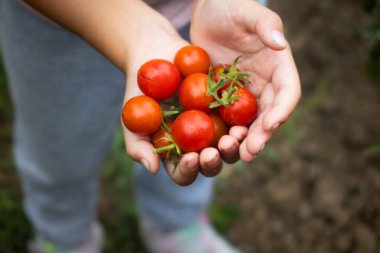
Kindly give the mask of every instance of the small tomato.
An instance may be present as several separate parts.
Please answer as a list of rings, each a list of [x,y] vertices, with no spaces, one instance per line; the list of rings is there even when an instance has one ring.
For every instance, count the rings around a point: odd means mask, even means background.
[[[162,114],[160,106],[155,100],[147,96],[140,95],[132,98],[127,101],[124,106],[122,112],[122,120],[124,124],[127,129],[134,133],[145,135],[151,134],[157,130],[160,126],[162,119]]]
[[[151,139],[152,143],[156,149],[157,149],[171,145],[172,143],[166,136],[171,134],[167,132],[168,131],[161,126],[160,126],[156,132],[152,134]],[[160,152],[159,154],[161,158],[168,158],[169,152],[170,151]],[[166,125],[169,130],[171,131],[173,122],[171,121],[167,121],[169,122],[165,122]]]
[[[140,68],[138,72],[137,79],[139,87],[144,94],[157,100],[164,100],[168,98],[174,94],[179,87],[181,78],[180,73],[177,67],[172,63],[168,61],[160,59],[155,59],[147,62],[143,64]]]
[[[215,97],[207,95],[207,89],[208,75],[201,73],[192,74],[185,78],[179,90],[179,99],[180,103],[184,109],[189,110],[198,110],[206,112],[210,111],[209,104],[215,101]]]
[[[197,46],[191,45],[182,48],[176,53],[174,61],[176,66],[178,67],[183,77],[187,76],[194,73],[202,73],[207,74],[211,62],[208,53],[203,49]]]
[[[174,121],[172,128],[172,136],[176,144],[183,150],[187,152],[197,152],[209,146],[213,139],[215,130],[211,118],[205,113],[201,111],[195,110],[191,110],[183,113],[177,117]]]
[[[245,126],[253,122],[257,115],[258,107],[256,99],[251,92],[244,88],[238,87],[237,91],[233,92],[233,96],[239,96],[239,98],[230,105],[219,106],[219,114],[223,120],[228,124],[232,126],[238,125],[239,126]]]
[[[229,130],[229,128],[227,124],[223,121],[217,113],[213,112],[209,114],[210,117],[213,122],[214,127],[215,131],[214,137],[212,142],[210,146],[213,147],[217,148],[219,140],[223,135],[227,135]]]

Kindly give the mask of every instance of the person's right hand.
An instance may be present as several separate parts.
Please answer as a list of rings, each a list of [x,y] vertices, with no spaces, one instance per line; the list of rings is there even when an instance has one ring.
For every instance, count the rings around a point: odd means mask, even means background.
[[[279,126],[287,120],[295,108],[301,96],[301,88],[298,74],[289,45],[283,35],[283,27],[281,19],[277,14],[253,0],[198,0],[194,1],[191,29],[191,41],[205,49],[214,62],[225,63],[232,62],[237,56],[241,56],[238,67],[243,70],[250,73],[250,82],[244,86],[258,98],[260,108],[257,119],[248,127],[237,126],[231,127],[229,135],[223,136],[218,146],[220,152],[224,158],[229,158],[230,163],[240,159],[246,162],[251,162],[257,154],[261,152]],[[240,141],[239,151],[230,149],[232,143],[238,146]]]

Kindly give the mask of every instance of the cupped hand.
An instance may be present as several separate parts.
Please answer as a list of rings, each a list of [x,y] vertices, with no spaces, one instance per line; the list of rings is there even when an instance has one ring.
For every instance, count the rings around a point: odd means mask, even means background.
[[[300,83],[296,67],[288,44],[283,35],[283,26],[280,17],[270,10],[253,0],[198,0],[194,2],[191,27],[191,42],[202,47],[209,53],[213,63],[231,63],[238,56],[242,56],[239,60],[239,69],[251,73],[250,83],[245,85],[258,99],[260,111],[256,120],[248,128],[235,126],[231,128],[228,136],[224,136],[219,142],[218,148],[222,156],[226,161],[233,162],[240,158],[244,161],[249,162],[263,149],[277,128],[288,119],[300,99],[301,93]],[[240,144],[239,148],[235,149],[238,142]]]
[[[151,34],[145,36],[149,37],[139,42],[138,46],[131,53],[128,61],[126,93],[124,103],[132,97],[142,94],[137,83],[137,73],[141,65],[147,61],[153,59],[164,59],[173,62],[176,51],[189,43],[181,39],[177,33],[173,32],[169,35],[164,32],[160,32],[152,30]],[[221,158],[217,149],[213,148],[206,148],[200,152],[200,154],[194,152],[185,154],[181,158],[176,167],[171,161],[166,161],[164,165],[169,175],[176,184],[183,185],[189,185],[194,181],[200,172],[205,171],[213,171],[217,172],[221,170],[222,165]],[[138,135],[131,132],[123,126],[127,153],[134,160],[141,163],[152,173],[157,173],[160,167],[160,159],[158,155],[153,153],[154,147],[149,136]]]

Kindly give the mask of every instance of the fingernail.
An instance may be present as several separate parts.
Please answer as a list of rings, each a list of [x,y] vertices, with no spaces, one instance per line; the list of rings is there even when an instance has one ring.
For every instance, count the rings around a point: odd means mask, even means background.
[[[226,149],[223,150],[227,153],[231,153],[235,151],[237,149],[233,146],[231,146]]]
[[[271,128],[271,130],[274,130],[278,128],[280,124],[279,123],[275,123]]]
[[[171,162],[170,162],[166,164],[166,167],[169,173],[169,174],[173,174],[175,172],[175,168],[176,168],[174,164]]]
[[[190,160],[186,162],[186,167],[190,170],[196,170],[198,167],[198,161],[196,160]]]
[[[217,162],[218,164],[218,158],[219,157],[215,156],[210,160],[206,162],[206,163],[208,167],[214,167],[218,165]]]
[[[278,46],[285,47],[287,44],[287,42],[285,38],[283,33],[276,30],[272,31],[271,34],[272,42],[278,45]]]
[[[146,159],[142,159],[141,162],[148,171],[151,172],[150,164],[149,163]]]

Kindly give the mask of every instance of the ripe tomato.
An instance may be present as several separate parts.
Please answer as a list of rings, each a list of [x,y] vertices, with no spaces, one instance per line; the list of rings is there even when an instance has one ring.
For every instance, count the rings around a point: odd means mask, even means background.
[[[208,75],[201,73],[196,73],[188,76],[183,82],[180,88],[179,93],[179,99],[180,103],[184,109],[189,110],[198,110],[206,112],[210,111],[209,106],[215,99],[213,96],[206,96],[207,91],[207,87]]]
[[[217,148],[219,140],[223,135],[227,135],[229,130],[229,128],[227,124],[223,121],[217,113],[213,112],[209,114],[210,117],[213,122],[214,127],[215,131],[214,137],[212,142],[210,146],[213,147]]]
[[[179,87],[181,78],[180,73],[177,67],[172,63],[168,61],[159,59],[155,59],[147,62],[143,64],[140,68],[138,72],[137,78],[138,84],[140,88],[144,94],[153,98],[157,100],[163,100],[168,98],[174,94]]]
[[[247,89],[238,86],[238,90],[233,95],[240,95],[239,99],[235,101],[232,105],[220,106],[219,109],[219,114],[224,121],[228,124],[233,126],[237,125],[241,126],[245,126],[253,122],[257,115],[258,107],[256,99]]]
[[[197,46],[192,45],[186,46],[182,48],[176,53],[174,61],[176,65],[179,69],[183,77],[187,76],[194,73],[203,73],[207,74],[211,62],[208,53],[203,49]]]
[[[177,145],[184,151],[189,152],[196,152],[201,150],[209,146],[213,139],[215,130],[214,129],[213,123],[209,116],[205,113],[201,111],[195,110],[191,110],[183,113],[175,119],[172,128],[172,136]]]
[[[215,66],[212,70],[214,77],[215,82],[219,82],[221,80],[219,79],[225,78],[220,75],[221,74],[228,74],[231,67],[231,65],[229,64],[222,64]],[[221,95],[221,92],[225,89],[227,89],[230,85],[231,87],[232,81],[226,84],[221,88],[218,90],[218,94]]]
[[[159,127],[161,123],[162,119],[162,114],[160,106],[155,100],[147,96],[142,95],[134,97],[127,101],[123,108],[122,113],[122,120],[127,129],[135,133],[145,135],[151,134],[156,131]]]
[[[233,79],[234,75],[239,76],[240,70],[236,68],[236,71],[238,72],[231,72],[232,65],[228,64],[219,64],[212,68],[213,76],[214,76],[214,80],[216,83],[220,81],[223,77],[225,79],[226,77],[222,76],[221,74],[227,75],[227,78],[228,78]],[[220,96],[222,95],[222,91],[230,87],[232,83],[232,81],[230,81],[218,90],[218,95]],[[238,79],[238,82],[243,85],[245,84],[244,80],[240,79]]]
[[[151,140],[155,148],[160,148],[168,146],[172,144],[172,142],[166,138],[166,134],[169,134],[162,126],[160,127],[159,127],[157,131],[153,133],[152,137],[151,135]],[[168,153],[170,152],[166,151],[158,154],[161,156],[159,157],[164,158],[168,158]],[[166,125],[169,130],[171,130],[173,122],[171,121],[167,121],[169,122],[165,122]]]

